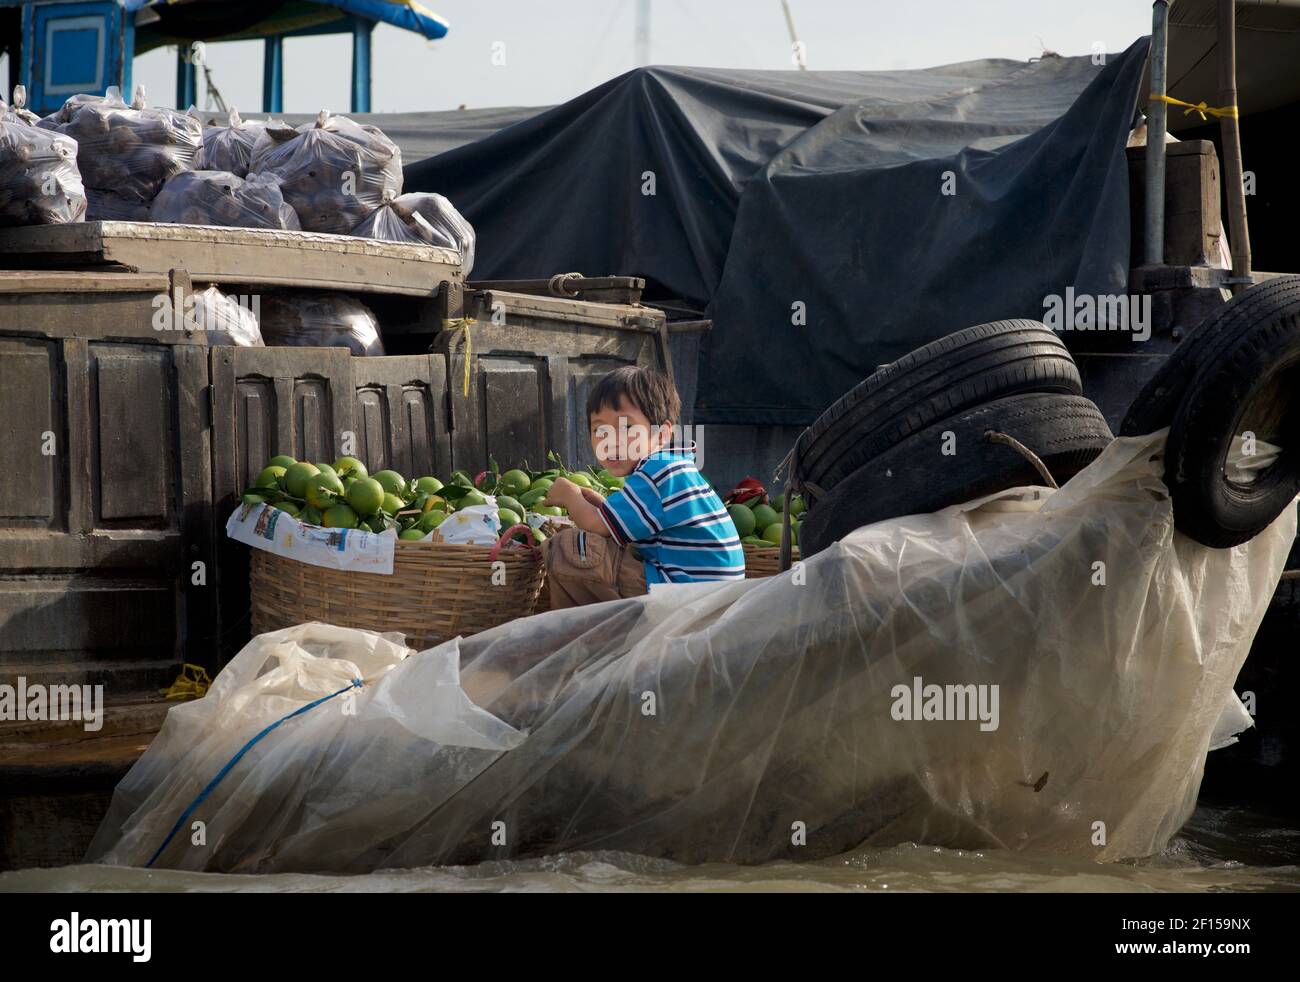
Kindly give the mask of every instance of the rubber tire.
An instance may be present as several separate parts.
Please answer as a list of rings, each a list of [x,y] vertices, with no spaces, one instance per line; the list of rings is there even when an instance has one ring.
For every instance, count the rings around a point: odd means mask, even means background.
[[[801,478],[827,491],[866,462],[935,422],[961,411],[1014,393],[1033,392],[1079,395],[1083,391],[1078,370],[1060,337],[1038,320],[1007,320],[973,326],[927,344],[884,366],[834,403],[800,436],[797,445]]]
[[[1114,438],[1100,410],[1086,397],[1055,394],[1024,394],[1004,398],[957,414],[908,437],[843,480],[810,510],[798,533],[801,556],[809,557],[860,527],[903,515],[927,513],[1008,488],[1044,484],[1035,467],[1019,452],[1005,445],[986,442],[983,434],[994,429],[1017,439],[1040,457],[1060,485],[1099,455]],[[944,431],[953,431],[957,452],[951,456],[940,456]]]
[[[1267,280],[1233,296],[1226,304],[1195,327],[1166,360],[1133,401],[1121,425],[1120,432],[1123,436],[1144,435],[1171,425],[1191,381],[1202,367],[1221,358],[1224,347],[1256,325],[1300,313],[1300,276],[1288,275]]]
[[[1300,490],[1300,400],[1280,419],[1280,434],[1272,434],[1283,446],[1278,460],[1251,484],[1234,484],[1225,477],[1226,456],[1236,436],[1242,431],[1248,405],[1286,374],[1300,379],[1300,302],[1278,302],[1271,311],[1237,333],[1217,340],[1213,354],[1193,377],[1175,414],[1165,450],[1165,481],[1172,495],[1176,528],[1193,539],[1212,548],[1228,548],[1255,538],[1292,504]],[[1300,277],[1294,277],[1293,293],[1300,301]]]

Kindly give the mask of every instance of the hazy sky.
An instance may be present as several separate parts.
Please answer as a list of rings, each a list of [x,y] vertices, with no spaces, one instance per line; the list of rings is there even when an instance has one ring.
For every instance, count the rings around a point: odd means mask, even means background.
[[[635,0],[422,0],[451,24],[447,37],[434,43],[385,25],[375,29],[374,111],[407,111],[559,103],[635,66]],[[1030,58],[1045,47],[1063,54],[1086,54],[1096,41],[1117,52],[1150,30],[1150,4],[1139,0],[905,0],[789,0],[810,69],[862,70],[924,67],[984,57]],[[780,0],[650,0],[650,59],[651,63],[734,68],[791,69],[791,51]],[[296,38],[286,42],[285,110],[290,112],[347,111],[350,87],[350,37]],[[211,44],[206,57],[226,101],[253,113],[261,109],[262,42]],[[136,79],[147,85],[151,103],[171,105],[175,93],[174,48],[149,53],[135,60]],[[505,65],[492,64],[495,43],[504,42]]]

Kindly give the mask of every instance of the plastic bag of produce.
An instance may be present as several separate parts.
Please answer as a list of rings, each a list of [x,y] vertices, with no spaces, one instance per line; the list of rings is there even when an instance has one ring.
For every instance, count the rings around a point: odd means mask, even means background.
[[[196,170],[179,174],[167,181],[150,206],[151,220],[156,222],[237,227],[298,230],[300,226],[296,212],[285,202],[278,178],[269,174],[253,174],[244,180],[230,172],[211,170]]]
[[[0,227],[71,223],[84,220],[87,206],[86,197],[77,163],[77,147],[74,140],[34,125],[35,116],[24,109],[25,90],[20,86],[15,89],[13,106],[8,106],[0,97]]]
[[[429,244],[456,250],[462,255],[463,274],[468,278],[474,262],[475,242],[475,231],[446,197],[438,194],[414,192],[398,196],[386,197],[383,204],[357,226],[353,231],[353,235],[390,241]]]
[[[33,126],[39,125],[40,116],[26,109],[26,88],[22,85],[16,85],[13,91],[13,100],[11,104],[6,104],[2,95],[0,95],[0,119],[8,121],[16,121]]]
[[[268,346],[323,347],[347,347],[356,356],[379,356],[384,354],[377,318],[371,310],[351,297],[340,293],[295,291],[291,293],[274,293],[263,295],[260,304],[260,326],[263,339]]]
[[[124,198],[109,191],[88,188],[86,192],[87,204],[86,220],[91,222],[100,221],[119,221],[146,222],[150,221],[150,203]]]
[[[764,579],[657,587],[647,596],[540,614],[412,655],[380,649],[380,635],[309,625],[256,637],[219,675],[205,699],[173,709],[159,735],[118,787],[86,860],[122,864],[212,871],[345,873],[509,859],[570,850],[619,850],[691,863],[824,859],[855,848],[914,842],[962,848],[1004,848],[1108,861],[1160,852],[1193,810],[1208,749],[1249,723],[1232,688],[1267,607],[1297,529],[1293,508],[1255,539],[1231,549],[1207,549],[1177,532],[1163,473],[1164,432],[1117,441],[1060,489],[1018,488],[943,510],[867,525],[786,573]],[[295,709],[304,712],[254,745],[190,813],[185,810],[250,739]],[[441,702],[461,693],[484,711],[472,733],[430,727],[466,718]],[[355,680],[353,715],[311,704]],[[183,815],[209,829],[204,843],[169,833]]]
[[[204,290],[195,292],[188,298],[189,308],[187,315],[195,328],[204,332],[210,346],[236,346],[251,347],[264,345],[260,331],[258,318],[254,311],[219,290],[214,285]]]
[[[294,207],[304,230],[348,234],[383,202],[385,190],[400,194],[402,183],[401,150],[376,127],[360,125],[352,120],[322,111],[315,122],[293,130],[283,126],[267,126],[255,145],[250,171],[272,173],[280,178],[286,200]]]
[[[230,172],[241,178],[247,176],[256,141],[265,131],[268,124],[260,121],[243,120],[237,110],[232,108],[229,113],[227,125],[223,126],[211,120],[202,130],[202,145],[195,158],[193,166],[197,170],[209,170]]]
[[[162,108],[148,108],[145,104],[143,87],[137,87],[135,99],[131,105],[125,104],[118,87],[110,87],[104,97],[74,96],[56,113],[40,121],[42,127],[53,129],[76,140],[78,147],[78,163],[86,189],[109,192],[123,201],[149,203],[169,178],[189,169],[201,144],[201,124],[196,116]]]

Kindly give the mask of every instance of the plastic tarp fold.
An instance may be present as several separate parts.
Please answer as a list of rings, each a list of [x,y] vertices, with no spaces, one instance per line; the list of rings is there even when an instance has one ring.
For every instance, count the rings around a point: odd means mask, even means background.
[[[701,355],[694,423],[805,424],[879,365],[936,338],[982,321],[1043,314],[1046,294],[1127,293],[1130,224],[1125,142],[1135,116],[1147,40],[1095,64],[1091,57],[1047,57],[1031,63],[994,59],[909,71],[860,72],[732,71],[671,67],[638,69],[512,127],[406,168],[405,189],[445,193],[479,233],[477,278],[547,277],[564,270],[645,276],[651,295],[678,297],[706,310],[713,323]]]
[[[367,684],[285,722],[252,747],[193,812],[157,863],[190,870],[358,872],[379,868],[464,863],[577,849],[623,850],[689,862],[822,858],[856,847],[904,842],[1035,850],[1107,861],[1161,851],[1193,809],[1206,752],[1250,723],[1232,689],[1296,533],[1294,508],[1246,546],[1211,551],[1176,533],[1161,470],[1162,434],[1118,440],[1060,490],[1021,488],[929,515],[908,516],[865,527],[783,575],[738,583],[667,587],[649,596],[539,615],[415,654],[386,637],[317,624],[257,637],[222,671],[206,698],[172,709],[160,734],[120,785],[88,859],[142,866],[224,764],[266,725],[360,678]],[[928,686],[972,688],[930,719]]]

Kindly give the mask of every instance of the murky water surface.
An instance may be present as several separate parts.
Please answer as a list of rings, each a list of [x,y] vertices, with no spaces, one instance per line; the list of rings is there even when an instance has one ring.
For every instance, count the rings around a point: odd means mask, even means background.
[[[1300,891],[1300,830],[1248,810],[1202,807],[1164,853],[1144,861],[1104,865],[1050,856],[992,850],[965,851],[913,845],[858,850],[833,859],[805,864],[777,863],[748,867],[715,864],[691,867],[627,853],[575,853],[536,860],[485,863],[474,867],[420,868],[341,877],[297,874],[258,876],[211,874],[91,866],[0,873],[0,891],[184,891],[599,892],[622,891],[691,892],[775,891],[780,892],[905,891],[956,892],[1033,891],[1108,892],[1197,891]]]

